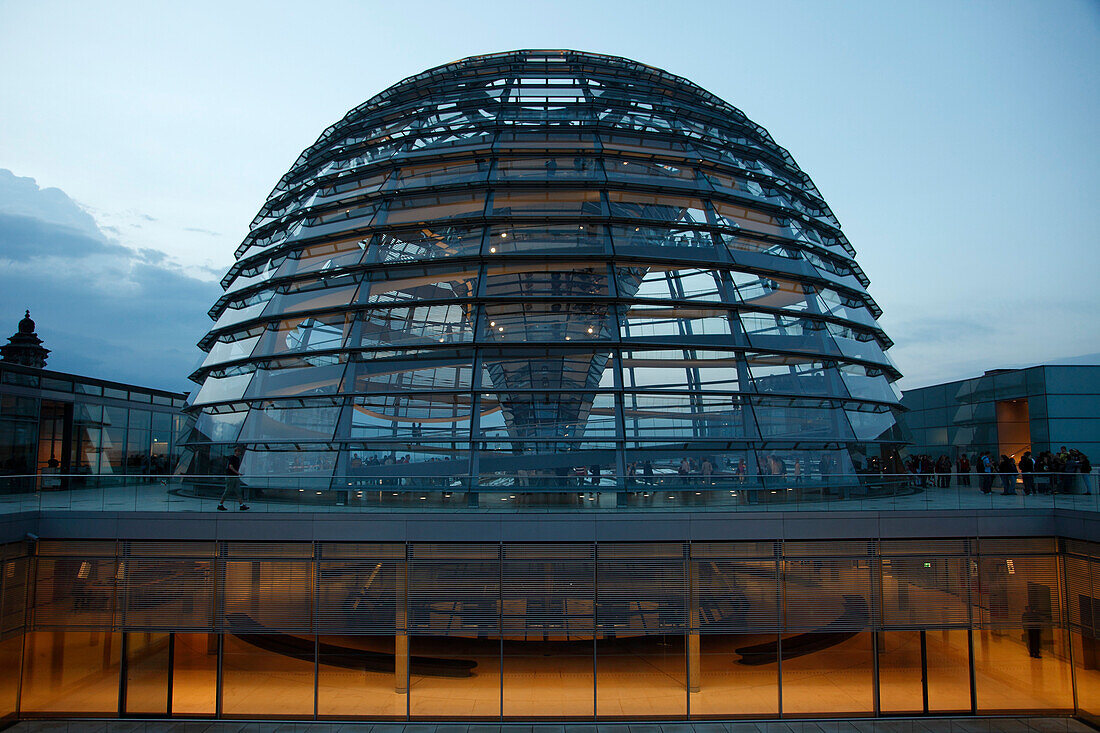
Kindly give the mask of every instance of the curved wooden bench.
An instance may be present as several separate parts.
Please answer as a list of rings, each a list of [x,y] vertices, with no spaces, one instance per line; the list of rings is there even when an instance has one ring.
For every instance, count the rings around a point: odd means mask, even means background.
[[[314,659],[314,641],[297,636],[275,632],[259,624],[246,614],[233,613],[226,616],[233,630],[233,635],[252,646],[281,655],[312,663]],[[395,670],[395,655],[320,642],[317,649],[320,663],[341,668],[393,674]],[[411,656],[409,660],[409,673],[427,676],[462,678],[473,677],[477,662],[472,660]]]

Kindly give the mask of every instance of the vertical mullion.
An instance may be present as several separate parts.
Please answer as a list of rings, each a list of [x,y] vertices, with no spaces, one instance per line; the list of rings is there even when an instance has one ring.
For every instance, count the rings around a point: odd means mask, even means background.
[[[174,677],[174,662],[175,632],[169,632],[168,637],[168,672],[166,698],[166,716],[172,717],[172,708]]]
[[[783,718],[783,678],[782,633],[785,627],[785,618],[786,620],[784,586],[786,571],[783,560],[777,557],[775,570],[777,602],[777,615],[778,627],[776,633],[777,663],[777,717]]]
[[[929,714],[928,668],[927,649],[926,629],[922,627],[919,631],[920,644],[921,662],[923,713]]]
[[[312,600],[310,612],[310,627],[313,634],[314,648],[313,709],[313,717],[315,721],[318,717],[319,709],[318,703],[319,681],[319,635],[317,614],[319,594],[319,560],[321,547],[319,543],[313,542],[313,550],[312,571],[310,576],[312,585]]]
[[[597,720],[597,685],[598,665],[597,640],[599,633],[598,619],[599,615],[599,606],[598,602],[599,592],[598,584],[600,560],[599,542],[593,544],[593,610],[592,639],[592,672],[593,680],[592,715],[593,719]]]
[[[121,635],[122,639],[121,644],[117,702],[118,708],[118,717],[121,718],[125,716],[126,712],[126,680],[128,672],[128,660],[129,634],[122,630]],[[105,635],[105,643],[111,632],[109,630]]]

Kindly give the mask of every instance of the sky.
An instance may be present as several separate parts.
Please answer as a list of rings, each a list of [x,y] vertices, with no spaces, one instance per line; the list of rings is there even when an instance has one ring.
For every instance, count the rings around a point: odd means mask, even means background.
[[[524,48],[570,48],[629,57],[689,79],[731,103],[770,132],[812,178],[842,225],[871,284],[905,389],[977,375],[988,369],[1046,363],[1100,363],[1100,240],[1100,3],[1077,0],[941,2],[690,2],[330,2],[0,2],[0,338],[12,333],[25,308],[31,309],[54,369],[171,389],[193,389],[186,377],[202,358],[195,344],[209,326],[208,311],[248,225],[277,180],[318,135],[350,109],[409,75],[470,55]]]

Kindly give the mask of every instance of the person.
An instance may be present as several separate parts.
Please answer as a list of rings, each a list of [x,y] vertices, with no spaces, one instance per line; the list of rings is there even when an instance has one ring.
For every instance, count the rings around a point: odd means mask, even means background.
[[[1079,452],[1079,470],[1082,475],[1083,489],[1085,494],[1091,494],[1091,478],[1092,467],[1087,455]]]
[[[1035,473],[1035,461],[1030,451],[1025,451],[1020,461],[1019,466],[1021,472],[1025,495],[1030,495],[1036,492],[1034,471]]]
[[[957,462],[958,480],[959,486],[970,487],[970,472],[971,466],[970,461],[967,455],[963,452],[960,456]]]
[[[1017,475],[1017,468],[1015,460],[1003,453],[998,466],[998,470],[1004,488],[1002,495],[1007,496],[1016,494],[1015,490],[1015,486]]]
[[[1030,658],[1041,659],[1042,616],[1034,610],[1031,605],[1027,605],[1022,615],[1022,623],[1025,628],[1027,637],[1027,644]]]
[[[979,474],[979,485],[980,489],[983,494],[990,494],[992,489],[993,479],[993,467],[989,452],[987,451],[981,453],[976,465],[977,471]]]
[[[713,464],[709,457],[703,459],[701,467],[701,472],[703,483],[703,485],[708,486],[712,484]]]
[[[240,471],[243,448],[236,447],[232,455],[227,459],[225,475],[225,486],[217,510],[222,511],[228,511],[223,502],[230,493],[236,493],[240,511],[245,511],[250,508],[245,502],[241,482],[241,475]]]

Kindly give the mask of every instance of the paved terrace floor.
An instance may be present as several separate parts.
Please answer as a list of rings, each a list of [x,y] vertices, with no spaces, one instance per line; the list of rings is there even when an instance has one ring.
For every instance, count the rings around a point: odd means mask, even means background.
[[[802,721],[729,722],[638,724],[532,724],[519,725],[428,723],[419,724],[321,723],[293,723],[230,721],[223,722],[175,721],[24,721],[8,729],[13,733],[395,733],[1083,733],[1096,730],[1081,722],[1070,718],[1036,718],[946,718]]]

